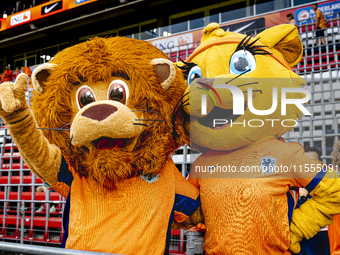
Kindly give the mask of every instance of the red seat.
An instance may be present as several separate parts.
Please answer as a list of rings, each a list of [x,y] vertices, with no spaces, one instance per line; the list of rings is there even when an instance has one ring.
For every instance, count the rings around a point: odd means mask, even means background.
[[[182,50],[179,52],[179,56],[184,56],[188,55],[187,51],[186,50]]]
[[[9,195],[9,199],[12,200],[17,200],[18,198],[18,192],[10,192]]]
[[[62,228],[62,218],[58,218],[54,217],[53,218],[49,218],[48,223],[48,227],[55,228]],[[40,227],[45,227],[46,223],[46,217],[39,216],[35,216],[33,219],[33,226]],[[17,216],[15,215],[6,215],[5,224],[8,225],[16,225],[17,220]],[[24,225],[26,226],[30,226],[31,225],[32,217],[30,216],[25,216],[25,221]],[[2,215],[0,215],[0,224],[3,224],[3,220],[4,216]]]
[[[21,200],[32,200],[32,192],[22,192],[21,195]],[[35,192],[35,200],[41,200],[41,201],[45,200],[46,196],[45,192]],[[55,201],[60,201],[61,199],[58,193],[56,192],[50,192],[50,200]],[[9,199],[12,200],[18,200],[18,192],[10,192],[9,195]]]
[[[13,149],[16,150],[18,150],[18,147],[14,144],[10,143],[6,143],[4,147],[6,151],[7,150],[10,150],[13,144]]]
[[[171,54],[170,58],[176,58],[178,56],[178,52],[171,52]]]
[[[3,176],[1,177],[0,178],[0,184],[8,184],[8,176]]]
[[[20,159],[20,156],[21,158],[20,152],[13,152],[12,154],[9,152],[5,152],[2,157],[4,159],[6,159],[12,157],[14,159]]]
[[[188,50],[188,54],[194,53],[192,52],[196,49],[194,48]]]
[[[185,247],[184,237],[181,233],[180,229],[176,229],[178,230],[171,230],[171,240],[172,244],[171,248],[170,253],[175,254],[186,254],[184,245]],[[177,242],[177,246],[176,244]]]
[[[12,175],[10,184],[20,184],[20,180],[21,180],[20,176],[13,176]],[[32,176],[30,175],[26,176],[23,176],[23,184],[31,184],[32,182]],[[1,177],[0,178],[0,184],[8,184],[8,176],[3,176]],[[39,178],[37,176],[35,184],[43,184],[43,181]]]
[[[50,200],[53,201],[61,201],[62,198],[60,197],[59,193],[55,192],[50,192]]]
[[[20,169],[20,163],[12,163],[12,168],[10,168],[10,164],[8,163],[3,163],[1,167],[3,169]],[[29,169],[29,168],[24,162],[23,165],[23,169]]]
[[[334,19],[333,22],[333,27],[336,27],[340,25],[340,23],[338,19]]]

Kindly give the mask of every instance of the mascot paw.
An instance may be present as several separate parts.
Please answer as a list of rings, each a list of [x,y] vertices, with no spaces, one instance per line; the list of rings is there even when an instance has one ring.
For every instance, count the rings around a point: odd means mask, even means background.
[[[20,74],[17,78],[15,82],[16,83],[9,82],[5,82],[0,85],[0,103],[1,101],[0,112],[1,116],[5,115],[6,114],[10,114],[19,109],[24,107],[26,105],[25,92],[27,88],[28,80],[28,76],[25,74]]]
[[[290,245],[289,250],[293,252],[294,253],[299,253],[301,249],[300,242],[301,242],[301,238],[298,237],[291,232],[290,235]]]

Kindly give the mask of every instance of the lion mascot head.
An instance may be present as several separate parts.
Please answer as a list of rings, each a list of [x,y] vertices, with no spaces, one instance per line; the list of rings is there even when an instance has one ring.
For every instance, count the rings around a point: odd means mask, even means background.
[[[181,73],[165,54],[147,42],[125,38],[116,37],[107,39],[96,38],[66,49],[57,54],[50,62],[42,65],[35,69],[32,76],[33,84],[36,92],[33,101],[33,110],[38,126],[43,129],[44,134],[50,142],[61,148],[63,155],[67,161],[81,176],[93,178],[100,183],[115,183],[120,180],[139,174],[150,174],[158,172],[164,165],[172,151],[177,147],[185,143],[185,133],[182,126],[183,116],[180,110],[175,111],[175,106],[182,96],[186,87]]]

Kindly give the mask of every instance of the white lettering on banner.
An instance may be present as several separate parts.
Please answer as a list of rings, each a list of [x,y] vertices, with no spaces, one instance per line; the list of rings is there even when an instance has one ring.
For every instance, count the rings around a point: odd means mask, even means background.
[[[82,3],[90,0],[76,0],[75,3],[77,4]]]
[[[309,12],[305,10],[303,11],[301,11],[298,15],[298,20],[304,20],[309,18],[310,16]]]
[[[31,16],[31,12],[29,11],[24,12],[13,16],[12,15],[10,25],[13,26],[30,20]]]
[[[324,3],[319,3],[318,8],[323,14],[326,20],[330,21],[332,19],[336,18],[336,12],[337,14],[340,10],[340,1],[332,1],[334,2]],[[295,12],[295,18],[296,16],[299,22],[298,25],[306,24],[310,24],[314,22],[315,16],[315,12],[311,6],[308,7],[305,7],[301,9],[296,9]]]
[[[169,53],[171,51],[175,51],[188,49],[193,47],[192,42],[193,44],[193,34],[191,33],[187,33],[180,35],[176,36],[166,37],[162,39],[151,41],[152,44],[161,50],[165,53]]]

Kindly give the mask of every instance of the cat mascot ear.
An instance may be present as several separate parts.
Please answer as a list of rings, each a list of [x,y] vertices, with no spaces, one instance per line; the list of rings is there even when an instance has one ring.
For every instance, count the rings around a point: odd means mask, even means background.
[[[297,28],[293,25],[289,24],[284,24],[272,27],[264,31],[256,36],[263,45],[265,45],[274,52],[282,56],[285,61],[291,66],[295,66],[300,62],[303,52],[303,46],[299,36]]]

